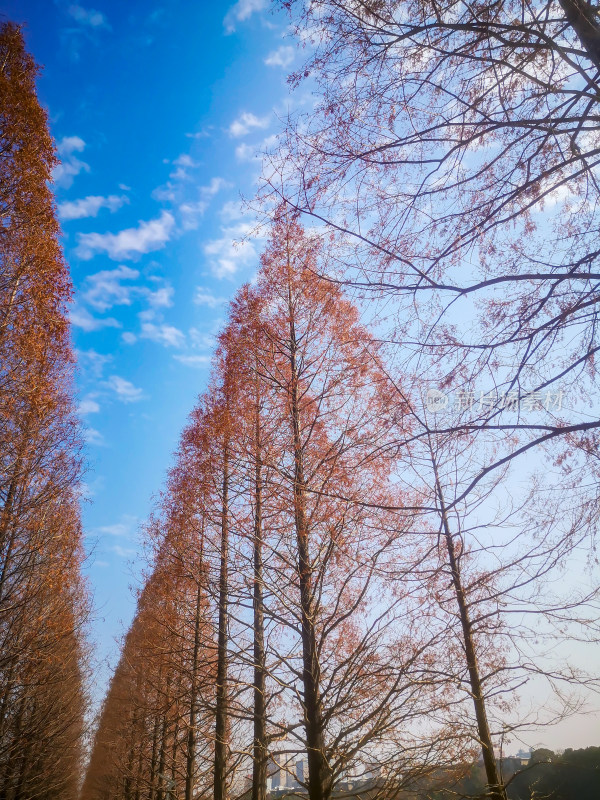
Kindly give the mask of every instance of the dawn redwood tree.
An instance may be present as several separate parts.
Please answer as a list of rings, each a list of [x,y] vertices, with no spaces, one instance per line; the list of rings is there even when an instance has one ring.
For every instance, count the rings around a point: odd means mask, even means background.
[[[278,681],[289,688],[287,703],[293,708],[295,698],[301,698],[302,726],[288,725],[288,751],[282,742],[283,757],[306,750],[308,765],[307,789],[312,800],[328,798],[344,774],[379,774],[381,792],[410,780],[437,758],[444,761],[433,712],[441,719],[450,702],[452,687],[439,683],[428,659],[434,651],[436,635],[419,626],[417,599],[404,587],[399,570],[390,567],[405,559],[403,534],[408,520],[396,511],[392,515],[376,507],[404,502],[389,481],[390,460],[387,456],[390,417],[401,420],[404,413],[382,367],[373,338],[359,323],[357,310],[331,282],[318,278],[319,264],[324,255],[317,239],[305,234],[295,215],[281,207],[275,215],[255,289],[246,291],[247,313],[256,315],[261,333],[254,338],[264,401],[277,419],[274,445],[265,461],[274,470],[270,481],[278,486],[262,509],[281,526],[281,540],[269,559],[265,582],[271,596],[265,614],[277,614],[287,632],[279,644]],[[415,719],[432,723],[426,746],[415,732]],[[300,655],[292,643],[299,636]],[[284,532],[289,524],[294,538]]]
[[[464,689],[465,699],[462,710],[457,704],[456,725],[466,729],[481,750],[489,797],[506,798],[506,786],[498,757],[513,737],[551,725],[577,711],[582,690],[598,690],[597,678],[585,666],[585,651],[596,648],[600,631],[597,624],[600,595],[591,571],[582,569],[598,518],[597,496],[591,499],[578,474],[563,484],[563,494],[539,492],[544,483],[539,475],[530,482],[517,482],[510,474],[510,463],[470,487],[471,461],[482,456],[481,436],[463,431],[439,434],[427,413],[401,393],[412,413],[414,439],[410,449],[400,461],[399,482],[422,486],[413,524],[431,544],[427,557],[415,563],[409,578],[430,588],[423,593],[423,613],[427,608],[434,625],[445,627],[438,668],[447,672],[448,679]],[[532,694],[527,702],[525,688]]]
[[[251,601],[252,605],[252,732],[252,800],[266,800],[270,734],[268,730],[269,693],[265,627],[265,530],[263,518],[263,508],[270,486],[268,460],[269,447],[273,444],[273,431],[270,425],[263,381],[259,368],[259,339],[265,335],[260,322],[261,300],[247,288],[243,287],[231,304],[229,322],[220,336],[220,352],[230,374],[235,376],[235,399],[236,441],[242,472],[246,472],[247,476],[243,494],[248,496],[250,512],[247,518],[248,539],[251,543],[249,562],[252,575]],[[237,599],[243,603],[244,597],[240,594]],[[237,559],[244,550],[238,550]]]
[[[26,798],[76,798],[79,789],[86,696],[83,672],[86,654],[84,627],[89,608],[81,572],[83,553],[78,498],[81,471],[79,423],[74,412],[73,361],[67,313],[72,286],[59,241],[59,228],[49,184],[56,157],[45,114],[35,95],[36,64],[26,52],[19,27],[5,22],[0,28],[0,298],[0,596],[0,796],[5,800],[22,800]]]

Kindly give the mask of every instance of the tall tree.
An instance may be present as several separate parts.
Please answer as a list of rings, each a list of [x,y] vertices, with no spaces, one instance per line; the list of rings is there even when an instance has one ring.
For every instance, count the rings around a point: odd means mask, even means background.
[[[84,626],[89,607],[80,571],[83,555],[78,499],[81,470],[79,424],[74,413],[73,360],[67,314],[72,285],[59,242],[59,229],[49,184],[56,157],[45,114],[35,93],[36,64],[26,52],[20,28],[5,22],[0,28],[0,346],[0,650],[0,796],[5,799],[76,797],[79,789],[86,700],[83,675],[85,651]]]

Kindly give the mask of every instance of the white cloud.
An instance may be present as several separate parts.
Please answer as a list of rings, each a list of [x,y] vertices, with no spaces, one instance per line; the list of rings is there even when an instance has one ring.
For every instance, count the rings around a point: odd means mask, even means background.
[[[257,259],[257,252],[252,242],[247,239],[241,239],[251,233],[252,227],[244,222],[234,227],[222,229],[224,235],[219,239],[207,242],[204,247],[204,253],[209,259],[211,270],[216,277],[220,278],[233,276],[240,267],[246,266]]]
[[[225,298],[215,297],[210,290],[203,287],[197,287],[194,297],[194,303],[198,305],[205,305],[211,308],[215,308],[220,305],[226,302]]]
[[[69,315],[71,324],[87,332],[99,330],[103,328],[110,327],[118,328],[121,327],[120,323],[112,317],[106,318],[100,318],[93,317],[87,309],[75,306],[73,306],[70,311]]]
[[[184,167],[196,167],[200,165],[193,160],[189,154],[181,154],[178,158],[173,161],[173,165]]]
[[[253,159],[257,158],[258,154],[258,150],[257,146],[249,145],[245,143],[242,143],[236,147],[235,152],[236,159],[239,161],[246,162],[252,161]]]
[[[100,311],[105,311],[116,305],[131,305],[132,299],[132,294],[134,287],[122,285],[121,281],[138,279],[140,272],[123,265],[113,270],[104,270],[87,277],[88,289],[84,292],[83,297],[91,306]]]
[[[86,351],[82,351],[78,350],[76,353],[79,367],[87,371],[94,377],[101,377],[104,366],[112,360],[112,356],[99,354],[95,350],[91,349]]]
[[[69,188],[72,184],[74,179],[80,172],[84,171],[89,172],[90,168],[88,164],[77,158],[74,154],[76,152],[82,152],[85,148],[85,144],[84,140],[77,136],[72,136],[68,137],[63,137],[57,146],[57,151],[62,163],[58,164],[52,171],[52,180],[58,186],[65,188]]]
[[[154,307],[171,307],[173,304],[173,299],[174,291],[172,286],[165,286],[154,291],[146,290],[146,294],[149,304]]]
[[[189,338],[194,348],[213,350],[216,344],[216,340],[214,336],[210,334],[203,334],[195,327],[189,329]],[[217,330],[221,327],[218,324]]]
[[[209,138],[214,127],[211,125],[206,128],[198,132],[190,133],[185,133],[186,137],[198,140],[198,139]]]
[[[111,375],[106,384],[106,386],[115,392],[120,400],[125,403],[137,402],[143,399],[144,395],[142,389],[134,386],[131,382],[117,375]]]
[[[94,428],[86,427],[84,430],[84,438],[87,444],[93,446],[103,446],[105,442],[104,438],[100,432]]]
[[[227,33],[232,33],[235,29],[237,22],[242,22],[248,19],[253,13],[261,11],[266,8],[268,4],[268,0],[238,0],[228,11],[224,19],[224,25]]]
[[[81,416],[92,413],[98,413],[100,410],[100,405],[94,400],[90,397],[86,397],[80,402],[78,406],[78,411]]]
[[[221,177],[213,177],[208,185],[198,187],[201,199],[196,201],[187,201],[181,204],[179,208],[183,218],[182,223],[184,230],[190,230],[198,228],[198,217],[203,215],[209,205],[210,199],[223,190],[233,185]]]
[[[179,209],[182,215],[182,225],[184,230],[195,230],[198,226],[198,217],[203,215],[209,204],[203,200],[195,202],[187,202],[180,205]]]
[[[187,366],[198,368],[204,367],[211,364],[211,356],[205,355],[177,355],[173,357],[181,363]]]
[[[131,538],[140,521],[137,516],[126,514],[121,516],[121,518],[119,522],[99,527],[95,530],[99,533],[120,538]]]
[[[227,201],[221,209],[219,213],[225,220],[232,221],[241,219],[246,215],[242,205],[241,201]]]
[[[278,66],[284,68],[288,67],[293,62],[295,53],[295,48],[288,45],[282,45],[277,50],[270,52],[264,62],[267,66]]]
[[[107,197],[97,196],[89,196],[73,201],[67,201],[58,205],[58,214],[61,219],[65,221],[92,217],[96,217],[101,208],[107,208],[111,212],[115,212],[130,200],[125,196],[111,195]]]
[[[63,137],[57,145],[57,151],[60,156],[70,155],[74,152],[82,152],[85,148],[85,142],[80,136],[69,136],[67,137]]]
[[[185,342],[185,336],[180,330],[174,327],[163,323],[157,324],[150,322],[143,322],[141,328],[141,338],[149,339],[165,346],[182,347]]]
[[[137,337],[134,333],[130,332],[124,332],[121,337],[124,342],[129,345],[133,344],[137,341]]]
[[[102,234],[96,233],[79,234],[78,255],[85,260],[91,259],[95,254],[105,252],[112,260],[129,259],[134,258],[141,254],[147,253],[162,248],[169,240],[173,231],[175,220],[169,212],[163,211],[158,219],[147,221],[140,221],[138,227],[126,229],[115,234],[109,233]]]
[[[200,187],[200,190],[203,196],[213,196],[224,189],[229,188],[233,185],[222,177],[213,177],[211,180],[209,185]]]
[[[267,128],[270,122],[270,116],[258,117],[250,112],[242,112],[237,119],[232,122],[229,128],[229,134],[234,138],[239,138],[248,134],[251,130],[258,129],[263,129]]]
[[[77,4],[73,4],[68,7],[67,12],[71,17],[81,24],[94,28],[110,28],[105,16],[100,12],[94,9],[87,9]]]
[[[120,557],[124,558],[128,558],[136,555],[136,550],[129,548],[125,548],[119,545],[114,545],[111,549],[114,553]]]

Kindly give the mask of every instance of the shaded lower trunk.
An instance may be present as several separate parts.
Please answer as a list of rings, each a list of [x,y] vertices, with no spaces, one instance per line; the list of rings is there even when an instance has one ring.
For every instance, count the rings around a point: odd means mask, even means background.
[[[477,726],[478,738],[480,742],[488,787],[488,797],[494,800],[507,800],[506,790],[502,781],[494,753],[492,739],[487,716],[485,700],[474,643],[472,625],[463,586],[453,538],[439,478],[435,459],[432,454],[432,459],[440,508],[444,536],[461,625],[463,642]]]
[[[185,800],[193,800],[195,769],[196,739],[196,700],[198,676],[198,667],[200,643],[200,626],[202,595],[200,581],[197,588],[197,592],[194,627],[194,643],[192,669],[190,708],[188,727],[186,762]]]
[[[229,454],[227,441],[224,445],[223,463],[221,539],[220,558],[218,639],[217,672],[215,726],[214,781],[214,800],[227,800],[227,770],[228,750],[227,735],[228,713],[228,654],[227,650],[228,620],[228,531]]]
[[[260,454],[260,421],[257,413],[255,436],[256,440],[255,485],[255,517],[253,559],[254,574],[253,578],[254,644],[254,706],[252,800],[266,800],[267,792],[267,759],[266,706],[265,687],[266,683],[265,666],[264,631],[263,565],[262,496],[262,466]]]
[[[298,374],[296,359],[297,345],[295,332],[292,297],[288,289],[288,304],[290,319],[291,414],[294,455],[294,511],[298,562],[297,566],[301,601],[301,634],[303,658],[304,721],[306,736],[308,771],[308,786],[309,800],[327,800],[331,795],[333,784],[332,772],[326,757],[320,685],[320,667],[318,657],[315,624],[317,610],[313,596],[312,577],[309,548],[309,531],[306,512],[306,487],[304,475],[303,452],[300,430],[300,420]]]

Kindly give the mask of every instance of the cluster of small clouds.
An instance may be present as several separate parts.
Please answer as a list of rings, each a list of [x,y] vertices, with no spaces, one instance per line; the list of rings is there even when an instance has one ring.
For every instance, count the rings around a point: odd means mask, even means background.
[[[92,530],[92,536],[96,537],[104,553],[113,553],[121,558],[130,558],[136,555],[137,551],[133,546],[136,533],[142,523],[141,519],[134,515],[128,514],[122,514],[116,522],[98,526]],[[100,567],[106,567],[110,564],[104,560],[95,560],[94,565]]]
[[[99,253],[104,253],[113,260],[134,259],[144,254],[161,249],[170,239],[175,227],[175,219],[170,212],[163,210],[158,218],[147,221],[140,220],[136,227],[128,228],[116,233],[83,233],[78,235],[77,255],[84,260],[89,260]]]
[[[58,213],[61,220],[64,221],[96,217],[101,209],[108,209],[112,214],[129,202],[129,198],[125,195],[110,195],[106,197],[100,196],[89,196],[73,201],[66,201],[58,205]]]
[[[83,6],[77,3],[70,3],[66,0],[56,0],[56,4],[61,8],[67,18],[68,24],[60,30],[61,50],[67,54],[72,61],[79,61],[83,48],[91,44],[99,46],[101,34],[111,31],[111,27],[106,17],[101,11]]]

